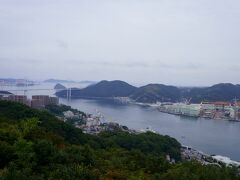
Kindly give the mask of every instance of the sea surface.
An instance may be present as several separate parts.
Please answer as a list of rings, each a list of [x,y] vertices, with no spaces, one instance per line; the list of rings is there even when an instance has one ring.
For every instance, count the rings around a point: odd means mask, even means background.
[[[212,154],[220,155],[229,157],[233,160],[240,161],[240,122],[206,119],[200,119],[184,117],[162,113],[158,111],[154,108],[130,104],[121,104],[112,100],[95,100],[77,99],[69,101],[65,99],[60,99],[60,103],[66,104],[85,112],[93,114],[99,112],[104,116],[107,121],[117,122],[130,128],[138,130],[145,129],[148,127],[161,134],[171,136],[175,138],[181,143],[199,150],[211,155]],[[39,94],[54,95],[55,91],[52,89],[55,84],[47,83],[29,87],[27,89],[32,89],[24,93],[29,96]],[[23,94],[22,87],[10,87],[13,91],[11,92],[18,94]],[[87,84],[62,84],[68,87],[85,87]],[[9,90],[9,87],[1,87],[1,90]]]

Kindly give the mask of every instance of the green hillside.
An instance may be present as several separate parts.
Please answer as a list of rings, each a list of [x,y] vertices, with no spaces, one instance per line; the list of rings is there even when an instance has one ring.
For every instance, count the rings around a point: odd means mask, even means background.
[[[168,86],[160,84],[151,84],[144,86],[137,89],[134,93],[130,95],[130,98],[134,99],[135,101],[140,102],[154,103],[158,101],[163,102],[175,102],[179,100],[180,96],[180,90],[176,87],[172,86]]]
[[[211,101],[233,101],[235,98],[240,99],[240,85],[236,85],[228,83],[220,83],[222,84],[217,84],[210,87],[202,88],[194,88],[190,91],[186,93],[185,92],[185,97],[190,97],[192,98],[192,102]]]

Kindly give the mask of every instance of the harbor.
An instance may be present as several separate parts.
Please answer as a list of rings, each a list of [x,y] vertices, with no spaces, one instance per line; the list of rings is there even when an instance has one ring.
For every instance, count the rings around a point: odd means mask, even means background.
[[[198,104],[190,103],[190,100],[185,102],[180,102],[176,103],[170,102],[165,102],[147,103],[143,103],[134,101],[129,98],[125,97],[118,97],[114,98],[114,102],[115,101],[122,104],[133,104],[142,106],[155,108],[159,111],[163,113],[165,113],[182,116],[197,118],[217,119],[218,120],[240,121],[240,103],[236,99],[232,102],[210,102],[204,101]]]
[[[177,139],[180,143],[202,151],[208,154],[216,154],[228,157],[236,161],[240,161],[240,142],[239,138],[240,134],[240,124],[237,120],[223,119],[222,120],[203,117],[195,117],[183,115],[177,115],[158,111],[161,105],[167,105],[167,103],[158,103],[152,104],[129,102],[129,99],[125,98],[120,98],[124,103],[119,102],[115,97],[115,100],[111,99],[71,99],[70,101],[64,98],[59,98],[59,104],[64,104],[80,110],[89,114],[97,115],[96,110],[100,111],[109,122],[115,122],[119,124],[126,125],[130,129],[134,129],[138,131],[142,130],[146,130],[147,127],[151,127],[152,130],[158,133],[171,136]],[[19,86],[18,91],[9,91],[14,94],[21,95],[25,94],[28,98],[32,98],[32,96],[42,94],[50,97],[54,96],[55,91],[54,89],[55,83],[44,83],[35,86],[36,90],[27,91],[26,94]],[[8,89],[8,87],[1,89],[4,90]],[[62,84],[68,87],[67,84]],[[43,89],[45,90],[38,90]]]
[[[125,132],[137,134],[149,132],[153,133],[157,133],[157,132],[153,130],[151,126],[146,127],[146,129],[142,129],[138,130],[131,129],[124,125],[122,125],[116,122],[112,122],[107,119],[103,116],[101,112],[96,109],[96,113],[95,115],[91,114],[87,114],[87,115],[84,119],[79,113],[75,113],[71,111],[69,111],[63,112],[64,116],[64,118],[63,118],[65,122],[69,120],[70,119],[75,119],[74,126],[80,129],[85,133],[90,134],[99,134],[100,132],[109,131],[125,131]],[[202,164],[205,165],[215,165],[220,167],[223,166],[237,167],[240,168],[240,162],[234,161],[227,157],[219,155],[210,155],[203,152],[195,149],[189,146],[182,145],[181,150],[181,156],[182,160],[187,161],[193,161],[191,160],[197,161]],[[166,158],[170,163],[175,163],[175,161],[176,160],[172,159],[168,154]],[[78,122],[77,119],[81,119]]]
[[[95,114],[97,109],[103,114],[105,118],[111,120],[109,121],[125,125],[131,129],[139,130],[144,130],[148,127],[158,133],[171,136],[177,139],[180,143],[200,150],[208,154],[216,154],[228,157],[237,161],[240,161],[240,143],[239,139],[240,125],[239,121],[225,120],[219,120],[208,118],[186,116],[160,112],[158,109],[160,104],[149,105],[143,104],[143,105],[131,103],[120,103],[115,100],[105,99],[107,100],[99,100],[77,99],[70,101],[70,102],[65,99],[60,98],[60,103],[71,105],[74,108],[76,108],[91,114]]]
[[[159,111],[162,112],[177,115],[192,117],[199,118],[205,118],[222,120],[239,121],[240,119],[240,103],[238,102],[233,103],[227,102],[203,102],[200,104],[196,104],[176,103],[162,103],[158,108]]]
[[[159,133],[155,131],[154,131],[151,126],[149,126],[144,129],[137,130],[129,128],[127,126],[119,124],[119,123],[111,121],[104,116],[100,111],[96,109],[96,113],[94,114],[86,114],[86,116],[84,116],[80,113],[77,111],[72,111],[70,110],[63,112],[63,116],[59,118],[65,122],[69,122],[68,121],[72,122],[75,127],[81,129],[84,133],[91,134],[95,135],[105,131],[124,131],[130,133],[137,134],[149,132],[154,133]],[[197,161],[202,164],[205,165],[215,165],[221,167],[223,166],[236,167],[240,168],[240,162],[239,162],[232,160],[228,157],[223,156],[219,155],[210,155],[189,146],[183,145],[182,144],[181,151],[181,156],[182,160],[187,161],[193,161],[191,160]],[[173,159],[168,155],[167,154],[166,159],[171,163],[175,163],[175,160]]]

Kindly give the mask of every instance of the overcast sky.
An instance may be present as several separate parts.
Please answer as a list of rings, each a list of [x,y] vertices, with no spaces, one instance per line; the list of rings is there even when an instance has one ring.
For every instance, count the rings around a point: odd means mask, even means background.
[[[210,85],[221,82],[240,83],[240,0],[234,0],[64,0],[0,0],[0,77],[28,78],[41,80],[49,78],[80,80],[120,79],[132,83],[161,83],[175,85]]]

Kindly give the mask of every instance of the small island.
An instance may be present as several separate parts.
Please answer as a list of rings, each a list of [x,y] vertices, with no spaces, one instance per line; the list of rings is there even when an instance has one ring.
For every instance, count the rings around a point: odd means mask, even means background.
[[[56,90],[57,92],[60,91],[68,89],[63,85],[59,83],[58,83],[54,86],[54,90]]]

